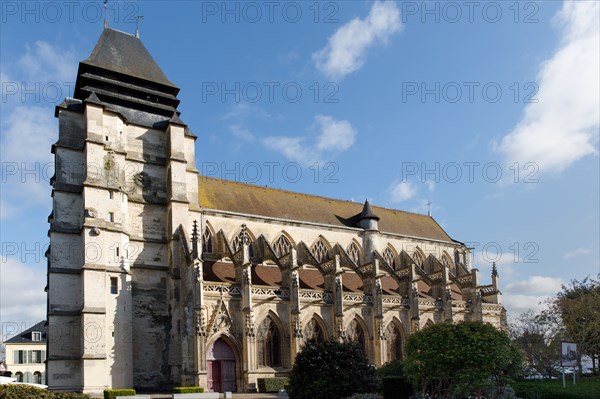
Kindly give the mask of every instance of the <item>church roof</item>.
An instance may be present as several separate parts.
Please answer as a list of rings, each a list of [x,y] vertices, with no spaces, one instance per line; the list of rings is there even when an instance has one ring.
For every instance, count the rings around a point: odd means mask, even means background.
[[[356,227],[353,218],[363,210],[363,204],[354,202],[323,197],[242,183],[203,176],[199,176],[199,202],[201,207],[209,209],[306,222],[325,224],[343,227]],[[380,207],[372,206],[372,210],[380,219],[378,228],[381,232],[442,241],[454,242],[451,238],[431,216]]]
[[[105,27],[91,55],[85,60],[82,63],[98,67],[104,69],[158,83],[168,86],[176,87],[166,76],[154,59],[142,43],[139,38],[123,32]]]

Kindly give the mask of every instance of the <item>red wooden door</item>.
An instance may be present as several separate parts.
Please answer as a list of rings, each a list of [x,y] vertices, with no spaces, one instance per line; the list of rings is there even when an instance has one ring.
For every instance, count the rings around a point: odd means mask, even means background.
[[[236,392],[236,365],[235,356],[233,351],[227,342],[222,339],[218,339],[209,350],[207,358],[208,384],[208,391],[215,392]]]
[[[235,361],[221,361],[221,384],[223,392],[236,392],[236,386]]]
[[[207,367],[208,371],[208,391],[215,392],[221,392],[221,361],[208,361]]]

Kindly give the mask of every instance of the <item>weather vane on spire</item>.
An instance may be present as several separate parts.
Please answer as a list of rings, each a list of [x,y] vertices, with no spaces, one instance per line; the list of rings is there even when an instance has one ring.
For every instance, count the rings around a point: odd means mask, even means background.
[[[426,204],[428,207],[428,216],[431,216],[431,206],[432,202],[430,201],[429,200]]]
[[[108,27],[107,14],[107,4],[108,0],[104,0],[104,28],[106,28]]]
[[[144,17],[140,15],[139,15],[137,16],[136,17],[136,30],[135,37],[138,38],[139,38],[139,22],[141,19],[142,21]]]

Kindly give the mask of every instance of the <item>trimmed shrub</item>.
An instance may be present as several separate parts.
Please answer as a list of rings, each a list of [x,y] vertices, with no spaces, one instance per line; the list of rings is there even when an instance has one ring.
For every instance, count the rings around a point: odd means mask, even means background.
[[[201,387],[174,387],[172,392],[178,394],[183,393],[203,393],[205,388]]]
[[[91,397],[85,394],[72,392],[52,392],[47,390],[32,386],[20,384],[6,384],[4,385],[0,385],[0,399],[91,399]]]
[[[104,399],[116,399],[117,396],[135,396],[137,392],[133,389],[126,389],[110,390],[106,389],[108,390],[104,390]]]
[[[572,382],[567,379],[567,388],[562,388],[562,378],[555,380],[533,381],[521,381],[510,384],[519,398],[530,399],[597,399],[600,394],[600,380],[586,379],[582,379],[578,380],[576,385],[572,385]]]
[[[288,383],[288,377],[274,377],[272,378],[258,378],[257,381],[259,392],[263,393],[272,392],[278,392],[285,387]]]
[[[91,399],[91,397],[85,394],[72,392],[54,392],[52,398],[53,399]]]
[[[375,368],[369,364],[367,359],[358,345],[354,343],[340,343],[333,340],[319,343],[309,343],[305,345],[297,356],[295,363],[289,377],[290,385],[288,392],[290,399],[313,399],[317,398],[338,399],[344,398],[357,393],[373,393],[377,391],[377,382],[375,376]]]

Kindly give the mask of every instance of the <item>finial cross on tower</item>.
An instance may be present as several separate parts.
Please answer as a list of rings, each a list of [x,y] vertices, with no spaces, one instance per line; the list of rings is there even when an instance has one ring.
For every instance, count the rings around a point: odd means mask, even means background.
[[[136,15],[136,32],[135,37],[138,38],[139,38],[139,22],[145,18],[139,14],[137,17]]]
[[[429,200],[426,204],[428,207],[428,216],[431,216],[431,206],[432,202],[430,201]]]

